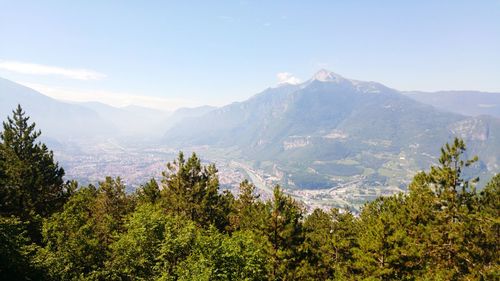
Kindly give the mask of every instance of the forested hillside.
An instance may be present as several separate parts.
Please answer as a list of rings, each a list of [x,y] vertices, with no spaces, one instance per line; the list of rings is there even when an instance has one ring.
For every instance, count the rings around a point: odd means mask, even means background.
[[[481,192],[475,189],[476,180],[462,177],[477,158],[465,158],[466,144],[458,138],[442,147],[439,164],[417,174],[407,188],[408,192],[380,198],[366,204],[358,215],[343,209],[317,210],[306,214],[303,205],[290,197],[277,185],[270,200],[261,200],[252,183],[243,180],[237,194],[221,191],[216,165],[202,165],[196,153],[186,158],[182,152],[173,162],[167,164],[161,180],[147,182],[133,194],[127,194],[120,178],[105,178],[96,186],[80,186],[75,182],[63,182],[64,171],[57,163],[49,149],[37,141],[40,133],[19,106],[4,123],[0,141],[0,280],[498,280],[500,276],[499,240],[500,224],[500,174],[496,175]]]
[[[206,146],[223,151],[221,158],[230,150],[232,160],[238,161],[258,171],[262,178],[266,178],[268,185],[279,184],[289,189],[318,194],[324,200],[315,204],[326,206],[340,207],[347,202],[352,206],[357,206],[382,194],[392,194],[396,191],[405,191],[414,173],[436,162],[439,155],[439,146],[455,137],[460,137],[470,145],[468,153],[480,156],[480,160],[475,167],[477,174],[489,179],[500,165],[500,150],[497,144],[500,140],[500,120],[490,116],[469,117],[464,115],[467,111],[453,113],[440,110],[444,105],[436,107],[416,101],[399,91],[376,82],[350,79],[326,70],[320,70],[310,79],[298,85],[283,84],[267,89],[245,101],[233,103],[211,111],[196,118],[190,118],[178,123],[167,131],[164,142],[171,146],[180,148]],[[351,196],[345,196],[341,202],[325,189],[344,187]],[[315,200],[309,196],[308,201]]]

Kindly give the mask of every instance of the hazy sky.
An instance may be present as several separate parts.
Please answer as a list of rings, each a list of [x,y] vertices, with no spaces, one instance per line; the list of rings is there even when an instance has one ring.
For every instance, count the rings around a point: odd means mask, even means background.
[[[69,100],[96,100],[117,105],[132,103],[167,108],[205,104],[220,105],[234,101],[239,101],[278,83],[280,79],[294,82],[306,80],[322,67],[347,77],[363,80],[373,80],[401,90],[432,90],[469,89],[500,92],[500,1],[456,1],[332,1],[61,1],[0,1],[0,76],[32,87],[49,95]]]

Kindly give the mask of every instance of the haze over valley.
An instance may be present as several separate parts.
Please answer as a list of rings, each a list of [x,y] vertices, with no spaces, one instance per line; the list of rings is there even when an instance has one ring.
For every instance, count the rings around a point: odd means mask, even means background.
[[[128,281],[132,280],[207,281],[347,281],[500,280],[500,0],[380,1],[246,1],[62,1],[0,1],[0,170],[0,281]]]
[[[159,178],[167,162],[172,160],[180,150],[186,153],[197,152],[205,163],[213,162],[218,166],[222,187],[234,190],[244,178],[253,181],[265,197],[276,183],[310,207],[359,207],[365,202],[382,195],[388,195],[403,191],[415,173],[436,162],[440,146],[457,135],[467,142],[469,155],[478,155],[480,160],[472,170],[486,182],[500,167],[500,121],[497,114],[500,94],[467,92],[447,93],[429,93],[401,92],[376,82],[352,80],[326,70],[321,70],[303,83],[284,83],[270,87],[242,102],[235,102],[221,107],[205,106],[169,111],[136,106],[116,107],[97,102],[66,102],[54,99],[32,89],[4,79],[0,80],[0,113],[5,118],[17,104],[21,104],[42,131],[42,139],[54,150],[56,158],[66,170],[66,177],[83,183],[96,183],[106,176],[121,176],[130,192],[151,178]],[[460,101],[466,99],[471,106],[469,111],[465,110]]]

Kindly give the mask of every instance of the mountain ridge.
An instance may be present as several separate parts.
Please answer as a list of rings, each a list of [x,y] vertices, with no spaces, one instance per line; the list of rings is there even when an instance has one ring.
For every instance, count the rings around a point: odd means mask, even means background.
[[[463,137],[469,146],[468,153],[479,155],[480,159],[475,171],[487,180],[494,172],[500,170],[500,135],[500,119],[489,116],[468,117],[460,114],[445,112],[430,105],[416,101],[399,91],[373,81],[362,81],[345,78],[337,74],[317,73],[318,79],[310,79],[300,84],[282,84],[277,87],[270,87],[242,102],[236,102],[220,107],[204,107],[179,109],[163,119],[153,110],[148,118],[142,108],[115,108],[100,103],[72,104],[57,101],[33,90],[6,80],[0,80],[0,112],[6,116],[20,102],[47,138],[55,138],[51,142],[57,149],[57,154],[68,168],[69,174],[80,180],[101,178],[109,173],[114,174],[127,162],[129,182],[141,183],[155,174],[135,174],[136,167],[148,167],[154,171],[158,171],[168,156],[177,150],[199,151],[206,160],[220,163],[223,171],[260,181],[260,188],[280,184],[299,197],[304,192],[315,194],[312,198],[324,198],[315,203],[338,207],[346,202],[356,205],[379,196],[404,190],[413,174],[437,161],[440,146],[455,136]],[[123,130],[131,130],[135,125],[147,131],[154,130],[154,136],[129,138]],[[69,143],[60,141],[64,137],[79,141]],[[224,185],[231,186],[238,183],[225,180]],[[90,141],[94,136],[100,139]]]
[[[246,161],[255,170],[259,170],[270,178],[277,178],[271,183],[279,183],[291,189],[327,188],[345,184],[349,177],[358,177],[360,183],[356,188],[363,186],[388,186],[404,188],[410,175],[435,162],[441,145],[458,135],[463,136],[470,146],[472,152],[476,152],[484,159],[482,171],[485,175],[497,169],[500,158],[500,151],[495,146],[500,128],[499,120],[488,117],[471,117],[443,111],[424,103],[420,103],[396,90],[376,82],[353,80],[322,70],[310,80],[297,85],[287,84],[267,89],[245,101],[224,106],[199,117],[179,123],[167,131],[164,143],[174,146],[209,146],[215,149],[231,148],[239,151],[242,161]],[[398,177],[398,181],[390,180]]]
[[[402,93],[420,102],[431,105],[442,110],[471,116],[486,115],[490,115],[500,119],[500,93],[493,92],[471,91],[462,90],[458,91],[448,90],[450,91],[445,91],[430,92],[414,91],[404,92]]]

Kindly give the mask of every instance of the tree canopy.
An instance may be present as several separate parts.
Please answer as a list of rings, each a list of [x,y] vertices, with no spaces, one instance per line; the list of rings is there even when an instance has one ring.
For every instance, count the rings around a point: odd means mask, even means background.
[[[267,201],[260,198],[254,185],[246,180],[242,182],[237,195],[221,190],[215,165],[204,165],[195,153],[186,160],[182,151],[172,163],[168,163],[160,181],[150,180],[134,193],[126,193],[124,183],[118,178],[108,177],[96,185],[76,187],[76,183],[63,183],[64,174],[45,145],[35,142],[40,134],[19,106],[6,121],[0,137],[0,280],[500,280],[499,236],[500,228],[500,173],[492,178],[483,190],[475,190],[476,178],[464,178],[464,170],[478,159],[465,159],[466,146],[463,140],[457,139],[443,147],[437,165],[415,175],[408,187],[408,192],[378,198],[365,204],[360,213],[339,209],[306,211],[303,205],[291,197],[280,186],[276,186]]]

